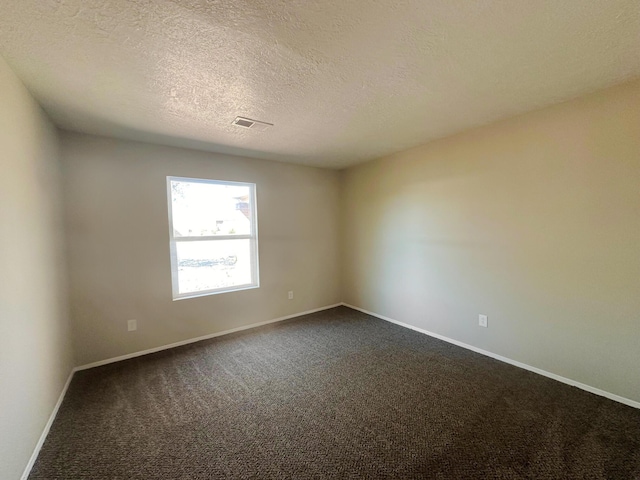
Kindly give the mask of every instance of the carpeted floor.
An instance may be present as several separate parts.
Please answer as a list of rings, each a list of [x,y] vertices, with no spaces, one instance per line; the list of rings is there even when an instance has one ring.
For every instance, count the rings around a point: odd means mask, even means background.
[[[457,479],[577,478],[640,479],[640,411],[343,307],[272,325],[77,373],[29,479],[344,479],[348,478]]]

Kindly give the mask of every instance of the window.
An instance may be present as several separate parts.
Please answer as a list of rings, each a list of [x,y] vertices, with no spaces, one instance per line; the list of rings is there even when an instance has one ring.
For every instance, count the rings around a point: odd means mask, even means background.
[[[168,204],[170,235],[170,247],[173,293],[173,300],[259,287],[255,184],[175,177],[167,177]]]

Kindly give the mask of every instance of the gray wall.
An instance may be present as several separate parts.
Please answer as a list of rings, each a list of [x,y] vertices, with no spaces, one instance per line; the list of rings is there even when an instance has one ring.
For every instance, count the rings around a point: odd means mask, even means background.
[[[343,294],[345,302],[640,402],[640,104],[640,82],[636,81],[569,102],[442,140],[345,171],[343,179]],[[489,329],[477,327],[479,313],[489,315]]]
[[[339,237],[339,172],[295,165],[68,133],[63,133],[62,140],[69,259],[71,312],[77,365],[89,363],[341,302],[338,255]],[[170,175],[257,183],[260,272],[260,288],[176,301],[172,301],[166,191],[166,178]],[[138,319],[138,331],[127,332],[127,319]],[[294,290],[294,300],[287,300],[288,290]]]
[[[72,367],[69,323],[66,308],[66,294],[64,266],[57,134],[55,129],[0,56],[0,357],[0,479],[19,479],[54,407]]]

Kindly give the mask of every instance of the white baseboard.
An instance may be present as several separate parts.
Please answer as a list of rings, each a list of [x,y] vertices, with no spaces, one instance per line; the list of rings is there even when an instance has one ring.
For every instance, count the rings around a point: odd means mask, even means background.
[[[337,307],[342,305],[342,303],[338,303],[274,319],[235,328],[178,342],[113,358],[91,363],[73,368],[63,388],[56,404],[47,422],[21,477],[21,480],[27,480],[53,423],[75,372],[148,354],[195,342],[229,334],[262,326],[317,312]]]
[[[266,325],[317,312],[337,307],[342,305],[342,303],[330,305],[302,312],[289,315],[266,321],[243,326],[202,336],[181,341],[157,347],[124,355],[95,362],[76,367],[74,371],[84,370],[117,362],[161,351],[188,344],[221,336]]]
[[[27,480],[28,477],[33,467],[43,445],[45,440],[56,417],[59,409],[62,403],[75,372],[74,368],[70,373],[50,416],[36,445],[27,465],[26,466],[21,477],[21,480]]]
[[[635,401],[546,371],[473,346],[387,317],[343,302],[306,311],[266,321],[239,327],[162,346],[76,367],[72,370],[61,392],[57,402],[47,422],[21,477],[21,480],[27,480],[30,473],[53,423],[75,372],[108,364],[200,341],[258,327],[333,308],[341,305],[444,341],[492,358],[530,371],[607,398],[632,407],[640,409],[640,402]]]
[[[343,302],[342,305],[361,312],[395,324],[427,335],[495,359],[564,383],[632,407],[640,409],[640,402],[629,399],[558,375],[488,351],[473,346],[436,333],[395,320],[390,318]]]

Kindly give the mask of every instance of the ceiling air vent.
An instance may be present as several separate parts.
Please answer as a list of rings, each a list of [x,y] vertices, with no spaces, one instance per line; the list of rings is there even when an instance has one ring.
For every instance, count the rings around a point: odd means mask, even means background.
[[[233,122],[233,126],[234,125],[244,128],[257,130],[259,131],[263,131],[272,126],[273,124],[250,119],[248,118],[237,116]]]

